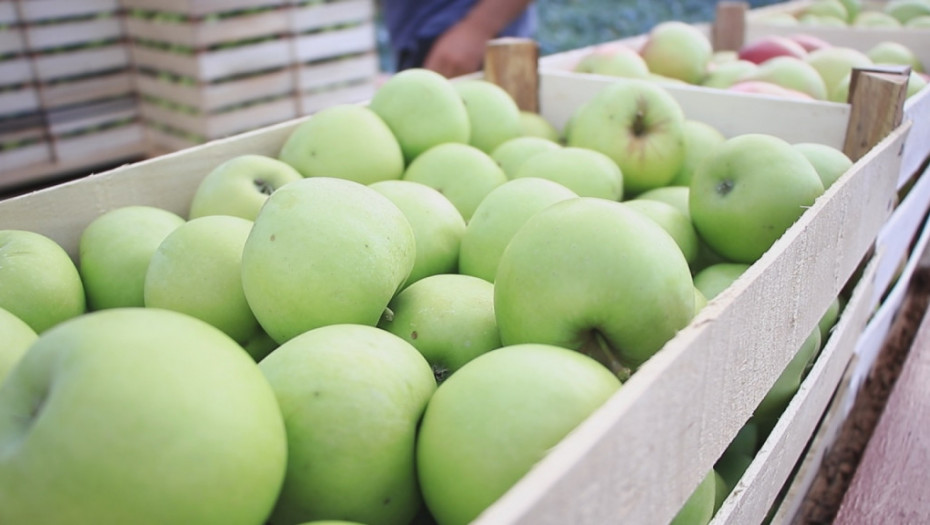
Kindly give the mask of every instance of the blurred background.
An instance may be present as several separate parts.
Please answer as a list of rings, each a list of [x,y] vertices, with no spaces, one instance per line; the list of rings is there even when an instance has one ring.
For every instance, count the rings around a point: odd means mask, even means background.
[[[714,17],[717,0],[688,0],[666,1],[632,0],[535,0],[538,22],[537,38],[542,56],[646,33],[656,24],[665,20],[678,20],[691,23],[710,22]],[[377,36],[382,71],[390,72],[395,69],[388,51],[388,38],[379,16]],[[779,3],[781,0],[752,0],[747,3],[752,8]]]

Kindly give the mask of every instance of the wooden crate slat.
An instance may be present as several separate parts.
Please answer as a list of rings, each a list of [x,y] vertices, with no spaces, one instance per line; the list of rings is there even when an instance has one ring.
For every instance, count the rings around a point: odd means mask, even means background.
[[[232,76],[248,74],[283,67],[292,62],[288,41],[282,39],[254,44],[230,49],[207,52],[188,56],[146,47],[135,44],[131,46],[131,53],[137,66],[159,71],[165,71],[209,82]]]
[[[219,83],[200,85],[185,85],[163,81],[151,75],[139,73],[135,76],[138,90],[142,94],[198,109],[203,112],[210,112],[216,109],[246,102],[269,96],[283,95],[294,90],[293,74],[289,68],[268,73]]]
[[[141,153],[144,149],[143,140],[144,136],[141,124],[131,124],[93,133],[56,140],[54,144],[54,150],[56,158],[63,162],[72,162],[83,159],[97,163],[112,159],[126,156],[129,151]]]
[[[113,40],[121,38],[123,33],[119,20],[115,18],[107,18],[84,21],[32,26],[25,28],[30,48],[34,51],[106,40]]]
[[[113,12],[117,11],[119,4],[117,0],[30,0],[19,2],[23,20],[34,21],[90,15]]]
[[[198,146],[197,142],[191,141],[150,126],[146,126],[145,132],[146,142],[150,156],[162,155],[181,150]]]
[[[229,11],[263,7],[287,5],[290,0],[122,0],[124,6],[128,8],[136,8],[145,10],[169,12],[184,14],[191,16],[200,16]]]
[[[77,50],[73,52],[60,53],[37,56],[35,61],[39,79],[46,81],[110,71],[129,67],[129,56],[123,45],[110,45],[98,48]]]
[[[41,106],[39,100],[38,93],[35,88],[30,86],[20,89],[0,92],[0,118],[12,115],[32,112],[38,110]]]
[[[367,53],[353,57],[300,66],[298,74],[298,85],[301,92],[324,87],[328,85],[350,81],[368,79],[373,81],[379,70],[378,59],[374,53]]]
[[[796,350],[861,260],[888,214],[906,129],[899,128],[830,189],[778,242],[731,287],[709,303],[696,319],[649,361],[603,407],[551,451],[535,468],[474,523],[604,523],[610,521],[649,523],[670,520],[736,434]],[[664,487],[661,491],[644,493],[641,487]],[[845,235],[838,235],[836,224],[844,224]],[[691,409],[698,402],[702,411]]]
[[[265,103],[261,103],[241,109],[223,112],[211,115],[206,119],[206,135],[209,139],[225,137],[233,134],[296,118],[298,114],[295,101],[291,96]]]
[[[374,82],[370,83],[333,89],[303,96],[301,100],[301,108],[304,114],[311,114],[318,111],[337,104],[360,103],[371,98],[376,90]]]
[[[54,108],[124,95],[131,95],[134,90],[131,73],[126,72],[119,72],[108,74],[49,85],[43,87],[42,100],[45,107]]]
[[[854,354],[854,347],[873,310],[871,303],[875,272],[879,262],[873,258],[865,270],[831,335],[824,345],[817,360],[740,480],[712,520],[711,525],[763,523],[780,490],[789,479],[796,464],[804,453],[807,441],[798,437],[814,434]]]
[[[876,277],[877,284],[871,303],[873,307],[878,305],[904,263],[912,256],[911,251],[912,245],[917,239],[930,206],[930,168],[921,176],[896,208],[878,236],[876,242],[876,249],[883,253],[883,260]]]
[[[0,2],[0,24],[9,25],[19,22],[19,15],[13,2]]]
[[[0,143],[12,142],[16,142],[24,140],[44,140],[46,132],[45,123],[43,114],[37,112],[35,113],[0,120]]]
[[[31,82],[35,79],[28,59],[24,58],[15,58],[10,60],[0,61],[0,85],[14,85]]]
[[[350,54],[360,53],[373,50],[376,46],[374,27],[370,22],[356,27],[341,30],[324,32],[296,37],[295,47],[298,61],[302,63]]]
[[[15,54],[19,53],[25,49],[21,31],[17,28],[0,30],[0,56]]]
[[[132,62],[138,67],[167,72],[178,75],[199,79],[201,70],[199,61],[196,56],[187,56],[160,50],[136,44],[131,44],[129,50]]]
[[[898,184],[899,189],[903,186],[913,173],[917,173],[925,161],[930,155],[930,85],[906,100],[904,108],[905,118],[911,120],[913,124],[911,132],[905,145],[902,160],[902,167]],[[926,46],[930,47],[930,38]]]
[[[17,185],[25,181],[11,174],[14,171],[26,167],[43,163],[48,161],[51,157],[51,148],[47,142],[40,142],[19,148],[4,151],[0,151],[0,186],[5,187],[9,187]]]
[[[127,34],[131,37],[180,45],[196,48],[202,48],[225,42],[243,40],[284,33],[288,27],[287,13],[279,10],[238,17],[211,23],[206,22],[161,23],[153,21],[134,18],[126,19]]]
[[[286,39],[279,39],[236,48],[215,51],[204,54],[201,72],[202,78],[206,80],[214,80],[237,75],[257,72],[285,66],[292,63],[292,56],[289,44]]]
[[[373,21],[375,12],[372,0],[343,0],[338,1],[296,8],[291,16],[292,21],[291,25],[295,33],[299,33],[341,24],[365,22]]]
[[[134,107],[128,107],[121,109],[112,109],[108,111],[97,111],[92,113],[88,113],[79,118],[74,118],[57,122],[50,124],[50,132],[56,137],[69,134],[97,126],[102,126],[107,124],[136,118],[139,114],[138,108]]]

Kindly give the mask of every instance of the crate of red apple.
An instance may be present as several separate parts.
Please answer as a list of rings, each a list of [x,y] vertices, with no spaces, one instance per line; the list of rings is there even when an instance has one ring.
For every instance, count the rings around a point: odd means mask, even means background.
[[[0,202],[0,304],[6,333],[21,335],[4,348],[5,376],[0,384],[0,522],[16,524],[68,519],[104,523],[140,519],[177,523],[300,523],[332,519],[358,523],[709,523],[735,491],[748,456],[764,442],[798,458],[801,434],[810,435],[843,371],[870,311],[876,261],[869,249],[894,208],[901,152],[911,124],[862,119],[861,105],[811,103],[718,90],[684,89],[648,81],[542,71],[539,88],[540,114],[523,112],[507,91],[481,78],[449,80],[428,71],[414,70],[391,76],[366,103],[334,105],[315,114]],[[907,81],[900,75],[860,71],[853,94],[894,114]],[[758,483],[761,503],[747,508],[760,521],[777,495],[776,481]],[[866,148],[845,149],[845,141],[868,127]],[[784,461],[770,475],[788,477]]]
[[[904,11],[915,20],[910,26],[865,26],[852,24],[815,24],[802,16],[803,11],[823,2],[840,4],[839,0],[816,0],[781,4],[748,11],[736,30],[743,35],[742,40],[727,47],[714,47],[714,24],[689,25],[673,21],[658,25],[647,34],[544,57],[541,61],[543,69],[570,70],[578,73],[650,79],[654,81],[811,101],[846,103],[852,69],[889,65],[911,67],[905,112],[914,125],[906,148],[901,184],[913,175],[930,153],[930,90],[925,89],[929,78],[926,68],[930,61],[930,32],[919,26],[919,6],[907,11],[896,4],[927,5],[925,1],[891,2],[881,12],[872,4],[865,4],[861,12],[880,12],[897,21],[891,13],[906,21]]]

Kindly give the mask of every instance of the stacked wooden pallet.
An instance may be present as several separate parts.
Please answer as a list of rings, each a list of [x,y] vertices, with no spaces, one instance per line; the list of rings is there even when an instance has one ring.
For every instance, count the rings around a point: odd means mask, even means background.
[[[312,113],[335,103],[365,100],[373,93],[378,72],[374,23],[374,3],[368,0],[241,0],[222,2],[207,0],[81,0],[18,0],[0,3],[0,189],[24,185],[61,174],[172,151]]]
[[[143,136],[131,81],[129,56],[123,42],[122,24],[117,0],[98,0],[86,2],[71,2],[60,0],[43,0],[26,2],[6,2],[0,8],[0,95],[0,166],[4,186],[16,184],[47,172],[62,172],[82,166],[93,166],[138,156],[143,150]]]

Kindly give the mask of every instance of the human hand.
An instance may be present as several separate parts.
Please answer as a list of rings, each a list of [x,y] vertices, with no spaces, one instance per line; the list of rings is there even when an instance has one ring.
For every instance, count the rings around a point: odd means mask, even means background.
[[[436,39],[424,62],[423,68],[430,69],[450,78],[478,71],[482,66],[487,41],[491,38],[485,31],[466,22],[462,21],[452,27]]]

